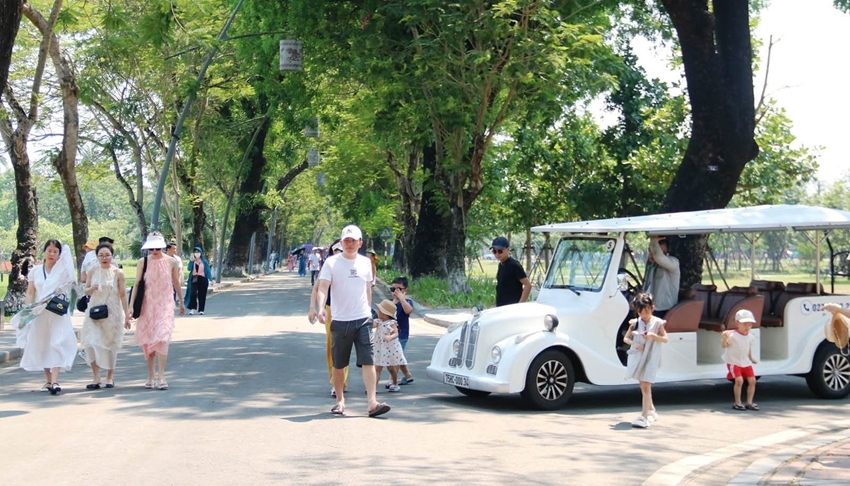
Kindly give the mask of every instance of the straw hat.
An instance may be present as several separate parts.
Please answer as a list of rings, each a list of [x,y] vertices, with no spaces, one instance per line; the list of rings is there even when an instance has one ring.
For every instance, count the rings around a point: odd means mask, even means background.
[[[376,310],[381,313],[391,316],[392,318],[396,318],[396,305],[392,301],[384,299],[376,306]]]
[[[162,249],[166,248],[166,243],[163,236],[157,233],[152,233],[148,235],[146,240],[141,249],[145,250],[148,249]]]
[[[837,347],[842,348],[846,347],[850,341],[850,319],[839,313],[835,313],[827,322],[825,326],[825,336],[827,340],[834,343]]]

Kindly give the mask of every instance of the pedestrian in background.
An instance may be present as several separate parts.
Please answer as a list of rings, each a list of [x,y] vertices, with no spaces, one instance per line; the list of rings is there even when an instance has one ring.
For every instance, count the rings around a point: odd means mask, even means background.
[[[69,296],[76,283],[72,251],[67,245],[62,245],[58,240],[52,239],[46,242],[43,248],[44,256],[43,264],[33,266],[27,275],[28,283],[24,304],[44,303],[33,307],[30,321],[24,327],[19,327],[20,312],[11,321],[12,326],[17,330],[16,345],[24,351],[19,366],[28,371],[43,371],[47,381],[41,391],[49,391],[53,396],[62,390],[59,381],[59,371],[70,371],[77,352],[77,343],[69,312],[59,315],[46,309],[47,301],[54,296]]]
[[[308,260],[308,268],[310,272],[311,276],[311,285],[314,285],[316,280],[317,280],[321,264],[319,253],[320,249],[316,246],[310,253]]]
[[[143,385],[147,389],[157,388],[161,390],[168,390],[168,384],[165,378],[165,370],[174,324],[174,304],[173,293],[180,291],[180,276],[182,269],[177,266],[177,261],[167,256],[163,251],[166,245],[163,236],[157,232],[152,232],[148,236],[141,250],[150,250],[151,254],[139,260],[137,264],[136,283],[144,279],[145,288],[140,315],[136,321],[135,341],[142,348],[148,369],[148,381]],[[138,284],[131,291],[130,308],[132,308],[137,296]],[[179,315],[183,315],[185,311],[184,304],[180,301]]]
[[[413,312],[412,300],[407,298],[408,278],[399,276],[392,281],[390,288],[392,300],[396,307],[396,320],[398,327],[399,334],[398,339],[404,353],[409,337],[410,314]],[[403,364],[398,367],[403,376],[399,381],[399,385],[408,385],[414,381],[407,364]]]
[[[531,284],[521,264],[516,260],[510,256],[510,246],[506,237],[498,237],[494,239],[490,248],[496,258],[499,262],[496,279],[496,307],[500,306],[518,303],[526,301],[531,291]]]
[[[331,324],[334,377],[334,386],[337,396],[337,404],[332,408],[331,413],[342,415],[346,412],[343,385],[343,369],[350,362],[351,348],[355,347],[358,365],[362,367],[362,376],[368,400],[367,413],[371,418],[390,412],[390,407],[385,403],[379,403],[376,399],[376,378],[370,333],[371,325],[371,282],[373,278],[369,259],[357,253],[362,245],[362,231],[356,226],[350,225],[343,228],[340,239],[342,243],[343,253],[329,258],[325,263],[320,273],[315,307],[322,309],[317,314],[315,308],[311,307],[309,318],[311,322],[317,317],[322,323],[326,322],[326,315],[322,306],[326,300],[329,289],[333,293],[334,297],[331,303],[333,318]]]
[[[329,383],[331,387],[330,393],[331,397],[336,398],[336,392],[334,388],[333,375],[332,333],[330,328],[332,320],[331,303],[331,291],[329,287],[326,301],[324,307],[326,315],[325,323],[326,339],[326,361],[329,378]],[[317,295],[319,280],[317,279],[313,287],[310,299],[310,312],[313,312],[313,307],[317,300]],[[328,257],[342,253],[341,241],[337,240],[330,245],[330,254]],[[349,366],[343,367],[343,390],[347,391],[348,382]],[[311,323],[315,323],[315,319],[311,318]],[[316,309],[316,316],[321,309]]]
[[[130,327],[131,315],[128,308],[125,277],[122,271],[113,265],[113,249],[109,243],[100,243],[95,250],[100,264],[90,270],[85,295],[90,297],[82,328],[80,340],[85,350],[85,358],[92,371],[93,382],[85,387],[89,389],[99,389],[101,385],[100,369],[107,369],[105,388],[114,388],[114,374],[118,353],[122,346],[124,329]],[[108,310],[107,317],[94,320],[90,315],[93,308],[104,304]]]
[[[373,336],[372,341],[376,378],[376,386],[378,385],[384,366],[388,369],[390,379],[387,388],[390,392],[400,392],[401,388],[398,383],[398,367],[407,363],[399,338],[399,331],[396,319],[396,306],[392,301],[383,300],[375,307],[378,318],[373,320]]]
[[[98,245],[97,241],[90,237],[82,247],[85,254],[82,262],[80,265],[80,275],[79,282],[82,288],[84,287],[87,281],[87,273],[89,269],[97,266],[97,261],[95,249]]]
[[[298,273],[300,277],[306,276],[306,263],[307,261],[306,250],[302,249],[298,255]]]
[[[373,287],[376,283],[377,279],[377,266],[379,259],[377,253],[374,249],[368,249],[366,252],[371,262],[372,271],[373,277],[371,284]]]
[[[653,315],[655,309],[653,295],[646,293],[638,293],[633,300],[633,306],[639,318],[632,320],[623,340],[625,344],[630,345],[627,361],[626,379],[638,379],[642,397],[642,414],[632,422],[632,427],[647,428],[659,418],[652,399],[651,385],[654,381],[661,363],[661,357],[662,351],[659,345],[668,342],[665,326],[666,322]]]
[[[727,365],[727,379],[734,380],[733,393],[734,399],[733,410],[748,410],[759,411],[759,406],[753,402],[757,380],[752,366],[758,362],[753,358],[752,351],[753,345],[756,340],[755,336],[750,332],[752,325],[756,323],[755,317],[751,311],[742,309],[736,312],[735,318],[737,329],[723,331],[721,345],[724,349],[723,358]],[[744,379],[748,380],[747,397],[746,405],[742,404],[741,395]]]
[[[187,287],[185,297],[185,305],[189,310],[189,315],[194,315],[197,309],[198,315],[204,315],[205,311],[205,306],[209,284],[212,277],[211,267],[204,255],[200,246],[196,246],[191,257],[188,265],[189,275],[187,282]]]

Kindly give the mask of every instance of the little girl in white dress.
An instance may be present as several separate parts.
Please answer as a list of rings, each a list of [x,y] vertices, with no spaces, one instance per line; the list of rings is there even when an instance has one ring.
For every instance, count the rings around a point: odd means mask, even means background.
[[[383,368],[387,366],[391,379],[391,383],[388,387],[389,392],[398,392],[402,390],[398,383],[398,366],[408,364],[398,337],[398,327],[395,319],[396,313],[396,305],[388,300],[383,300],[376,307],[378,318],[373,321],[373,336],[372,340],[373,356],[377,379],[376,385],[380,383],[380,379]]]
[[[631,345],[628,355],[626,373],[626,379],[633,379],[638,380],[642,394],[642,415],[632,422],[632,426],[645,429],[659,418],[652,399],[651,386],[661,365],[661,353],[660,344],[668,342],[665,326],[665,321],[653,315],[655,307],[652,295],[648,293],[639,293],[632,302],[639,318],[630,321],[630,326],[624,338],[625,343]]]

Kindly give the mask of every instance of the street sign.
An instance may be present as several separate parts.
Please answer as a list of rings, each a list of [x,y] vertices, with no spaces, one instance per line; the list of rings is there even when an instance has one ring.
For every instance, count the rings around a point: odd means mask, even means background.
[[[393,236],[391,231],[390,228],[385,228],[382,232],[380,236],[381,240],[388,240],[392,238]]]
[[[279,66],[279,71],[302,71],[303,63],[303,45],[301,40],[286,39],[279,42],[279,53],[280,57]]]
[[[307,162],[309,167],[314,167],[318,165],[319,163],[319,152],[314,148],[308,152]]]

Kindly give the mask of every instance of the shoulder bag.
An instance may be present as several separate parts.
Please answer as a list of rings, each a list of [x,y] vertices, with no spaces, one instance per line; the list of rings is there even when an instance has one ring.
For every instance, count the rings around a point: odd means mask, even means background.
[[[94,320],[100,320],[108,317],[109,314],[107,305],[103,305],[93,306],[89,312],[89,317]]]
[[[139,317],[141,313],[143,300],[145,291],[145,279],[144,279],[146,272],[148,258],[147,255],[144,259],[143,270],[142,276],[139,282],[135,282],[136,292],[136,296],[133,305],[132,316],[134,319]]]
[[[77,301],[76,306],[77,310],[81,312],[85,312],[88,306],[89,300],[89,296],[85,295],[84,295]]]
[[[69,304],[66,298],[65,294],[60,294],[51,298],[51,300],[47,302],[46,310],[47,310],[57,315],[62,316],[68,313]],[[44,267],[42,266],[43,273],[45,281],[47,278],[46,271]]]

